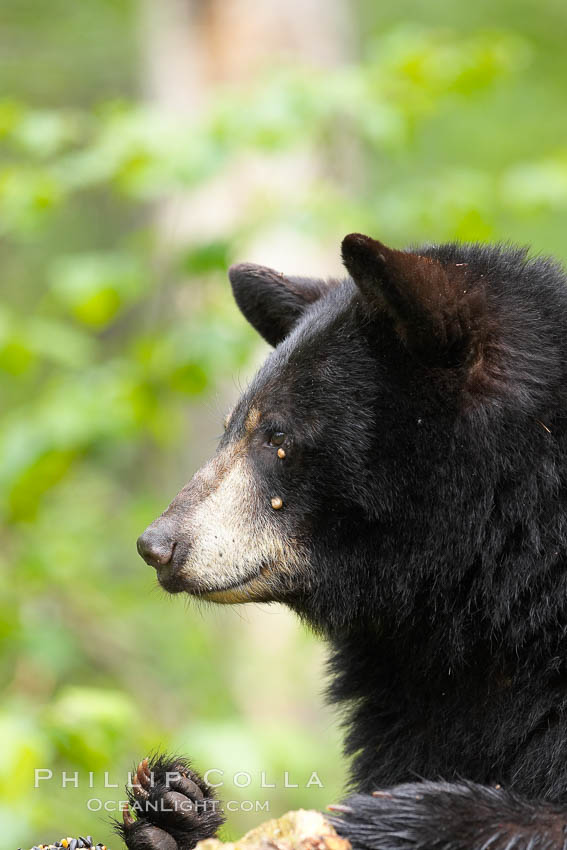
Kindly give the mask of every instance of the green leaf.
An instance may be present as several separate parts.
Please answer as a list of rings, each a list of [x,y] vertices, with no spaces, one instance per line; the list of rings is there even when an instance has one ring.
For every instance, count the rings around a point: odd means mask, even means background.
[[[145,288],[145,279],[135,258],[129,255],[108,253],[106,254],[84,254],[60,257],[52,266],[49,274],[51,289],[59,299],[81,323],[93,328],[102,328],[115,318],[123,306],[133,301]]]

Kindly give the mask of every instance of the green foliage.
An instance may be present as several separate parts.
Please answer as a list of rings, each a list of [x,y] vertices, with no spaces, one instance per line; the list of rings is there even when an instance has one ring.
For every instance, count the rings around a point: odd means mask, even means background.
[[[554,137],[531,149],[524,133],[537,101],[515,110],[533,76],[554,78],[542,51],[509,27],[458,34],[462,27],[425,28],[400,21],[386,32],[370,25],[361,60],[331,71],[292,65],[270,69],[246,86],[219,90],[196,119],[182,119],[130,101],[103,100],[94,107],[35,106],[18,96],[0,103],[0,234],[4,286],[0,314],[0,564],[5,577],[0,607],[0,674],[6,697],[0,720],[2,833],[7,847],[80,831],[111,842],[107,821],[84,808],[88,797],[119,800],[121,791],[102,785],[104,771],[121,784],[134,759],[159,746],[193,753],[199,766],[252,772],[251,788],[229,787],[237,799],[270,799],[273,814],[298,805],[321,807],[336,798],[344,775],[334,731],[322,728],[317,704],[318,649],[280,613],[202,612],[152,592],[155,580],[134,553],[135,538],[212,451],[238,377],[249,370],[259,344],[231,305],[225,268],[279,228],[330,249],[329,272],[337,268],[337,244],[346,232],[364,229],[396,244],[419,240],[513,238],[562,254],[567,200],[567,156]],[[260,185],[234,199],[236,223],[180,239],[158,223],[165,198],[183,200],[208,191],[209,181],[226,182],[251,162],[274,171],[291,157],[310,164],[295,184],[275,192]],[[128,4],[99,3],[101,27],[130,22]],[[282,789],[284,771],[302,787],[316,769],[326,787]],[[32,788],[35,767],[51,767],[59,781]],[[228,827],[234,833],[254,824],[259,814],[234,814]],[[60,771],[80,771],[81,787],[60,789]],[[88,25],[76,3],[69,30]],[[63,102],[65,82],[58,80],[52,103]],[[74,101],[92,101],[73,80]],[[261,788],[261,771],[277,789]],[[94,789],[88,788],[88,771],[97,772]],[[4,68],[17,94],[16,76]],[[115,32],[109,46],[119,56]]]

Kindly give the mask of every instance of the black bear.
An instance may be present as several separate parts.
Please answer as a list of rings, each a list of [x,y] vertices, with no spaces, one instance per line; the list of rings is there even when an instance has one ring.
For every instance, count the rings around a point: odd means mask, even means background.
[[[510,247],[453,244],[400,251],[360,234],[350,234],[341,245],[347,278],[327,281],[288,276],[246,263],[229,271],[236,300],[246,318],[275,349],[230,414],[217,452],[138,540],[138,548],[166,590],[220,603],[284,602],[330,644],[331,698],[345,713],[347,755],[352,756],[351,797],[339,808],[338,831],[360,850],[540,850],[567,847],[567,277],[557,264]],[[129,850],[186,850],[216,830],[223,817],[202,779],[176,759],[140,765],[131,795],[138,817],[126,814],[123,832]],[[165,811],[140,804],[165,799]],[[166,772],[179,770],[178,778],[167,787]]]

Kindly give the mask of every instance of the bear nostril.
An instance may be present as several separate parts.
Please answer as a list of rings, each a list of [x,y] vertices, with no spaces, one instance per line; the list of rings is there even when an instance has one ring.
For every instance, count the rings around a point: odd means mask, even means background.
[[[169,538],[162,536],[153,529],[148,529],[137,539],[137,548],[138,552],[145,562],[157,569],[170,563],[173,553],[176,544]]]

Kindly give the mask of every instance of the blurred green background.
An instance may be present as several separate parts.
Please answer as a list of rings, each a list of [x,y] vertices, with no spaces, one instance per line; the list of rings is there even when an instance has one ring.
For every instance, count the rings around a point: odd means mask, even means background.
[[[298,806],[321,807],[338,798],[345,777],[338,730],[322,699],[324,649],[284,611],[275,607],[205,608],[158,592],[152,571],[136,556],[135,539],[214,449],[224,415],[266,350],[232,306],[225,270],[232,261],[255,260],[297,273],[337,274],[338,245],[346,232],[364,230],[395,245],[448,239],[517,241],[567,257],[567,63],[564,47],[567,7],[558,0],[484,0],[462,5],[442,0],[259,2],[248,0],[49,0],[2,0],[0,39],[0,248],[2,271],[0,314],[0,620],[2,703],[0,714],[0,834],[7,849],[80,832],[115,845],[105,812],[88,812],[88,799],[119,800],[120,788],[104,788],[105,778],[121,787],[134,760],[159,747],[190,753],[199,769],[224,769],[224,799],[268,802],[270,816]],[[268,816],[268,811],[235,811],[224,833],[233,836]],[[34,768],[51,768],[55,777],[34,790]],[[236,770],[251,775],[251,785],[238,789],[231,779]],[[78,773],[79,787],[61,788],[62,772]],[[323,786],[305,787],[315,770]]]

